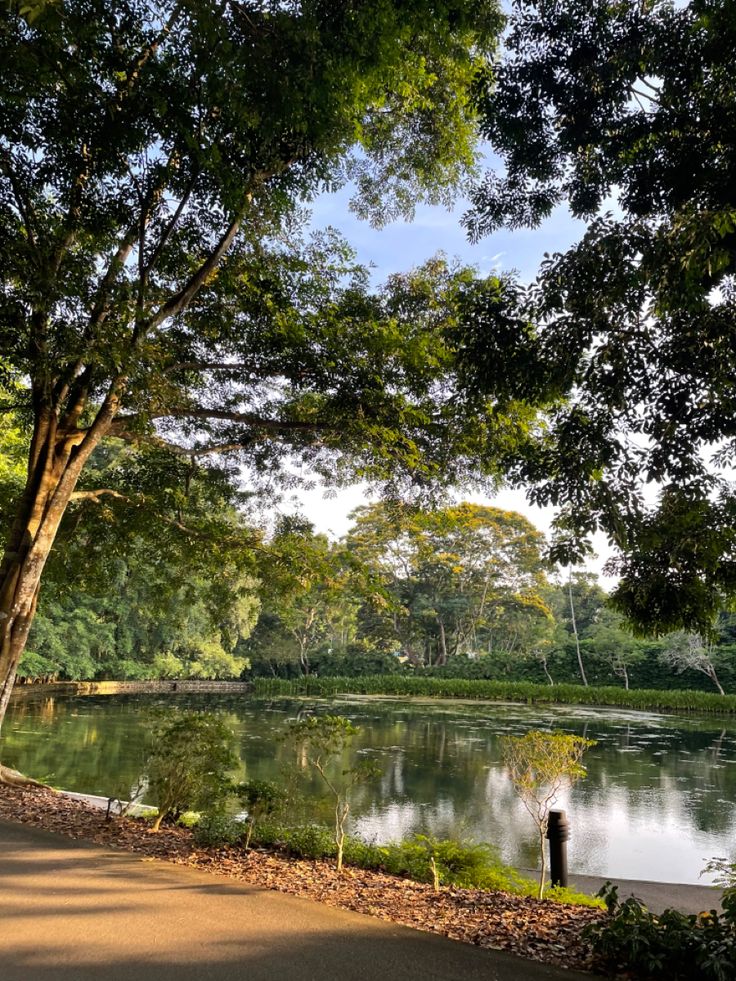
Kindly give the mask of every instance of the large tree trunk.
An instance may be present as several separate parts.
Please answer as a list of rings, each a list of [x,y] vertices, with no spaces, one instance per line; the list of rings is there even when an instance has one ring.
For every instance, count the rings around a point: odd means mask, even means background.
[[[38,399],[29,456],[27,479],[0,565],[0,729],[6,712],[20,659],[24,651],[37,606],[42,574],[63,517],[85,463],[108,429],[118,405],[117,392],[112,388],[91,426],[85,430],[77,429],[76,422],[82,406],[75,405],[61,424],[49,400]]]

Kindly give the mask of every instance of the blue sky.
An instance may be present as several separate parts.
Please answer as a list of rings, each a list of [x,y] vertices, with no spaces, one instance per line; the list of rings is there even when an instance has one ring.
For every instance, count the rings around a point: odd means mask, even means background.
[[[415,267],[441,250],[450,257],[457,256],[486,273],[494,269],[516,270],[524,281],[533,280],[544,253],[564,250],[579,238],[584,228],[583,223],[573,218],[565,207],[560,207],[540,228],[512,231],[497,231],[475,244],[470,244],[460,218],[469,205],[461,199],[451,213],[442,207],[418,206],[413,222],[399,221],[380,229],[373,228],[366,222],[358,220],[349,210],[350,189],[346,188],[336,193],[322,196],[312,206],[312,225],[317,229],[330,225],[338,229],[357,252],[360,262],[374,267],[374,280],[381,283],[389,274]]]
[[[356,251],[359,262],[373,267],[373,280],[379,284],[391,273],[411,269],[442,250],[448,257],[458,257],[483,272],[514,270],[524,282],[532,281],[545,253],[564,250],[579,239],[584,229],[583,223],[573,218],[565,207],[558,208],[539,228],[513,231],[499,230],[473,245],[469,242],[460,220],[468,204],[461,199],[451,212],[441,207],[419,206],[413,221],[398,221],[377,230],[358,218],[349,210],[350,188],[323,195],[313,203],[311,224],[316,230],[330,225],[339,230]],[[322,488],[300,492],[291,500],[291,505],[299,508],[318,530],[337,538],[343,535],[350,525],[349,512],[367,501],[365,488],[353,487],[326,498]],[[521,491],[503,491],[492,498],[458,493],[457,497],[521,512],[541,530],[548,532],[553,510],[531,507]],[[609,551],[602,536],[593,542],[598,558],[590,561],[588,567],[598,573]]]

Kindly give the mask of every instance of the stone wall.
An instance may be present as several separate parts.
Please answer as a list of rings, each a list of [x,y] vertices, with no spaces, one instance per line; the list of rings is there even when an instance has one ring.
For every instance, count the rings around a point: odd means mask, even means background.
[[[252,690],[252,685],[246,682],[238,681],[159,680],[154,681],[100,681],[56,682],[45,684],[33,683],[16,685],[13,694],[15,698],[41,693],[50,694],[71,694],[107,695],[149,693],[245,693]]]

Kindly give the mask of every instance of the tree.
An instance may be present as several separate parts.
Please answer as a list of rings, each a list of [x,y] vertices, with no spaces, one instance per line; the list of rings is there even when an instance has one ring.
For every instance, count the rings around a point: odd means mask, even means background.
[[[614,675],[622,679],[626,690],[629,690],[629,669],[643,661],[645,655],[642,649],[642,642],[633,637],[622,616],[605,605],[599,612],[595,622],[586,632],[583,643],[590,656],[608,667]]]
[[[227,775],[237,764],[233,734],[217,716],[212,714],[184,713],[177,718],[160,724],[153,734],[153,748],[147,760],[148,782],[158,808],[158,812],[152,830],[158,831],[163,820],[170,816],[176,818],[186,810],[198,808],[215,810],[234,789]]]
[[[262,591],[263,609],[253,636],[246,648],[261,658],[277,663],[295,660],[301,673],[310,674],[310,658],[315,649],[334,640],[337,632],[344,647],[353,636],[353,624],[357,603],[352,591],[351,567],[344,548],[330,543],[325,535],[315,535],[312,524],[292,517],[280,521],[271,540],[271,554],[262,565]]]
[[[549,819],[549,812],[564,784],[570,785],[586,776],[586,770],[581,762],[584,752],[596,743],[591,740],[561,732],[548,732],[533,730],[522,736],[502,736],[503,761],[508,770],[516,792],[535,823],[539,836],[541,868],[539,884],[539,899],[543,898],[546,873],[546,853],[545,842]]]
[[[531,483],[533,501],[560,507],[553,558],[575,562],[592,532],[602,528],[617,547],[615,604],[642,631],[661,633],[677,628],[708,634],[725,595],[736,591],[736,499],[727,478],[734,451],[736,192],[734,183],[736,86],[731,68],[736,22],[733,5],[703,0],[612,4],[604,0],[515,0],[503,55],[477,89],[483,130],[503,162],[503,174],[490,174],[477,185],[466,223],[476,237],[500,226],[535,226],[563,202],[589,225],[576,247],[546,259],[534,288],[519,295],[520,315],[504,324],[494,316],[479,287],[468,296],[464,325],[470,378],[482,392],[502,381],[511,397],[570,397],[552,406],[549,427],[535,449],[517,462],[516,478]]]
[[[273,818],[282,813],[286,806],[289,798],[287,792],[271,781],[251,780],[237,787],[238,798],[247,811],[245,836],[242,846],[248,851],[252,837],[257,825],[267,818]]]
[[[326,475],[424,483],[495,468],[489,461],[529,426],[530,412],[491,401],[472,419],[461,413],[453,373],[455,354],[442,316],[459,280],[448,273],[399,278],[374,297],[340,245],[318,241],[307,258],[290,250],[296,203],[350,176],[358,183],[360,213],[379,217],[409,211],[416,198],[444,199],[474,165],[475,117],[468,92],[493,50],[501,19],[495,5],[475,0],[421,3],[217,0],[92,2],[32,4],[27,18],[7,4],[0,14],[0,55],[4,67],[0,92],[0,340],[4,373],[19,392],[15,406],[29,432],[26,480],[17,500],[0,570],[0,718],[4,712],[36,608],[43,569],[70,505],[144,508],[147,496],[83,480],[94,454],[110,436],[127,442],[159,465],[151,496],[161,498],[176,470],[207,467],[213,453],[230,451],[254,482],[256,472],[275,481],[286,461],[309,464]],[[166,507],[156,520],[182,526],[175,508]]]
[[[530,642],[537,624],[551,617],[542,595],[546,579],[540,551],[544,537],[521,515],[486,506],[463,503],[430,510],[381,504],[360,508],[354,513],[355,523],[348,536],[348,546],[358,562],[372,573],[374,610],[389,620],[396,638],[416,663],[442,665],[455,655],[501,650],[512,656]]]
[[[674,633],[665,640],[663,649],[660,654],[660,661],[679,673],[689,669],[701,672],[706,675],[715,686],[721,695],[725,694],[716,672],[716,660],[713,643],[700,635],[680,631]]]
[[[551,598],[551,604],[557,624],[556,639],[559,646],[566,647],[572,639],[581,680],[587,686],[587,680],[582,653],[581,638],[587,635],[597,620],[606,601],[606,595],[600,586],[594,573],[574,573],[570,570],[566,582],[560,585]]]
[[[346,823],[350,810],[352,789],[359,783],[373,778],[380,774],[380,769],[372,761],[362,760],[335,773],[335,767],[341,764],[352,737],[358,733],[359,728],[352,725],[346,717],[327,715],[320,717],[311,716],[289,724],[288,738],[303,752],[307,762],[319,775],[334,799],[334,839],[337,851],[337,873],[342,871],[344,845],[346,836]]]

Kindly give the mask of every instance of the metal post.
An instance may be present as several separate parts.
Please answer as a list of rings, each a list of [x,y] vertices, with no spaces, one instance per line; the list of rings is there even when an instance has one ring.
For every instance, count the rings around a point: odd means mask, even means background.
[[[569,823],[564,811],[551,810],[549,814],[547,834],[546,836],[550,844],[550,874],[552,885],[568,886],[567,852],[567,841],[569,837]]]

